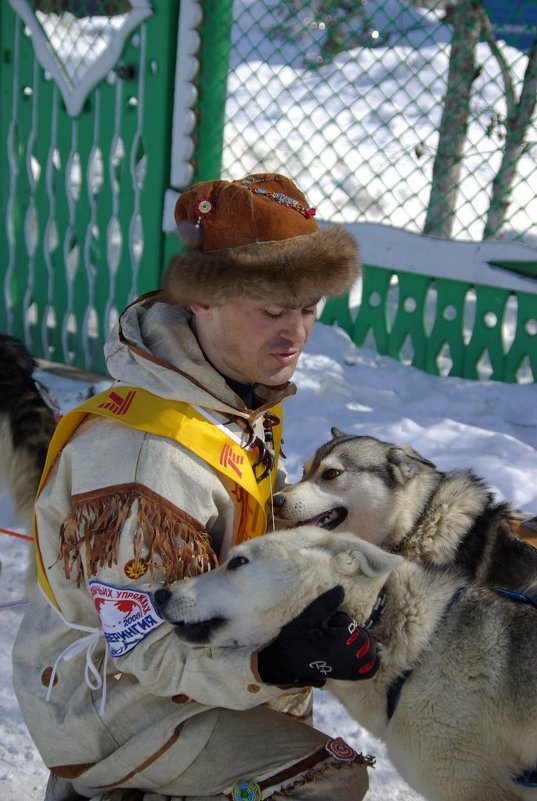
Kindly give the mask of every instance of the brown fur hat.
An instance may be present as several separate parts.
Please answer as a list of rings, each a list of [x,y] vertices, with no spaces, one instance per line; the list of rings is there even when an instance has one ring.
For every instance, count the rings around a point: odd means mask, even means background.
[[[359,275],[360,267],[357,243],[344,228],[333,227],[320,230],[314,220],[315,209],[309,208],[305,197],[287,177],[276,174],[256,174],[231,182],[219,180],[196,183],[183,192],[176,203],[175,216],[179,234],[189,251],[172,259],[164,277],[163,288],[166,300],[171,303],[187,306],[194,302],[215,305],[234,299],[245,298],[287,306],[297,307],[318,301],[321,297],[339,295],[349,290]]]

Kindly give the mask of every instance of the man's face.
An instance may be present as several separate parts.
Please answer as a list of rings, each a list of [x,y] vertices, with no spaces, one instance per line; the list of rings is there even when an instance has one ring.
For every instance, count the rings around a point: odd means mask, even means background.
[[[195,316],[197,336],[204,353],[214,366],[226,376],[243,383],[258,383],[275,387],[290,380],[295,370],[298,359],[312,331],[315,319],[317,301],[300,308],[291,308],[245,300],[233,300],[218,306],[203,306],[193,303],[192,308]]]

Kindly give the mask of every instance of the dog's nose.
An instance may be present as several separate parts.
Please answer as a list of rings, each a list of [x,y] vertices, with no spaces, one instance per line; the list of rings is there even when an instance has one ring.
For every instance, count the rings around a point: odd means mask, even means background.
[[[281,509],[284,505],[286,501],[285,497],[282,493],[278,493],[273,496],[273,504],[274,508]]]
[[[153,597],[158,607],[163,607],[171,596],[171,591],[165,588],[161,588],[163,589],[159,589],[153,593]]]

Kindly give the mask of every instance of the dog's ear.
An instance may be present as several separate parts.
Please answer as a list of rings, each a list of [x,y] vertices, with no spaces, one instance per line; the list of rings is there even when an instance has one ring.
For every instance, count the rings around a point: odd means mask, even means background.
[[[333,439],[341,437],[344,437],[349,436],[344,432],[336,427],[331,427],[331,431],[332,437]]]
[[[409,445],[401,445],[397,446],[392,446],[387,453],[387,459],[394,479],[400,484],[404,484],[421,471],[425,467],[436,469],[436,466],[431,462],[423,457]]]
[[[339,573],[345,575],[352,575],[363,574],[373,578],[380,576],[387,575],[404,560],[401,556],[390,553],[371,543],[361,539],[353,534],[331,534],[330,545],[336,568]]]

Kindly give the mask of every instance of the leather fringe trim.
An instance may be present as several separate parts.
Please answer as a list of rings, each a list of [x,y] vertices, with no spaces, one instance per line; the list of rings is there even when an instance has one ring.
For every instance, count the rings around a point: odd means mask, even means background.
[[[304,785],[313,783],[324,776],[328,772],[333,770],[352,769],[358,765],[365,768],[374,767],[375,763],[374,757],[352,751],[353,756],[349,760],[341,761],[335,758],[328,753],[325,746],[281,771],[257,782],[263,801],[271,801],[293,795],[294,791]],[[224,794],[231,801],[234,797],[234,793],[224,789]]]
[[[73,497],[72,506],[60,529],[60,546],[58,558],[63,561],[65,577],[69,580],[73,574],[79,587],[84,577],[95,576],[99,569],[117,564],[122,533],[127,520],[136,515],[136,528],[132,543],[134,560],[145,563],[153,581],[159,580],[167,584],[204,572],[218,565],[218,560],[211,546],[208,535],[199,522],[147,487],[137,484],[128,484],[99,490]]]
[[[331,770],[339,770],[352,769],[356,763],[342,764],[335,762],[328,762],[311,769],[292,782],[277,789],[272,793],[265,797],[264,801],[270,801],[274,799],[293,795],[298,788],[308,784],[311,784],[322,778]],[[358,761],[358,764],[367,766],[366,762]]]

